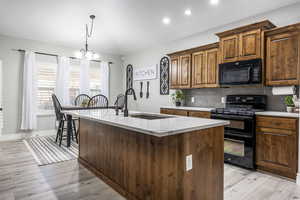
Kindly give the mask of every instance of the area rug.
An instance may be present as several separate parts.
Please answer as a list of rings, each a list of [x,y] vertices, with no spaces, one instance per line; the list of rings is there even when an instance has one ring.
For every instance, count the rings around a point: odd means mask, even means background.
[[[78,145],[75,141],[70,144],[72,145],[68,148],[63,143],[60,147],[58,141],[56,144],[55,140],[55,136],[38,136],[36,137],[28,138],[24,140],[23,140],[25,144],[29,150],[32,154],[39,166],[47,165],[71,160],[79,158],[78,157]]]

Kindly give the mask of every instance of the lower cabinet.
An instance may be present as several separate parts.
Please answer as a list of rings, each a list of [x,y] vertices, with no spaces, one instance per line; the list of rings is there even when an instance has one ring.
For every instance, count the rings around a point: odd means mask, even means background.
[[[202,111],[193,111],[178,109],[173,109],[161,108],[160,111],[161,114],[177,115],[184,116],[196,117],[205,118],[211,118],[211,114],[210,112]]]
[[[160,113],[164,114],[173,115],[188,116],[188,112],[184,110],[174,109],[169,109],[161,108],[160,111]]]
[[[276,174],[290,178],[295,179],[296,177],[298,166],[298,120],[291,118],[268,117],[262,116],[264,117],[257,117],[256,140],[256,163],[258,169]]]

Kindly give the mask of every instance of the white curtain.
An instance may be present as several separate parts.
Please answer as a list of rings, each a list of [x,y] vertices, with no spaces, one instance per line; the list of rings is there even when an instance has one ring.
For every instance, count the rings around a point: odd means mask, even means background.
[[[70,69],[70,59],[66,57],[58,57],[58,62],[56,80],[56,84],[55,93],[57,97],[62,105],[68,105],[70,104],[69,87]]]
[[[102,61],[101,64],[100,68],[101,78],[101,94],[105,96],[109,99],[109,63],[107,62]]]
[[[33,52],[25,52],[24,62],[23,83],[23,87],[22,92],[23,90],[22,99],[22,112],[21,117],[22,115],[21,124],[21,130],[32,130],[37,128],[37,68],[36,64],[35,53]]]
[[[88,60],[84,60],[84,59],[80,61],[80,94],[85,94],[89,95],[90,91],[90,79],[89,72],[90,62]]]

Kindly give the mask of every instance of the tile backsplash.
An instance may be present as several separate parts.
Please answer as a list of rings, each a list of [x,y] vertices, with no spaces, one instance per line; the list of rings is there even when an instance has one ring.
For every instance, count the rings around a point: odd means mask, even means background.
[[[267,101],[267,110],[278,111],[284,111],[286,110],[284,102],[284,97],[286,96],[276,96],[272,94],[272,87],[251,88],[243,87],[245,88],[239,87],[234,87],[230,88],[211,88],[195,89],[183,90],[184,95],[185,93],[186,98],[185,102],[185,106],[189,106],[210,107],[224,107],[225,105],[221,102],[221,98],[226,96],[229,95],[246,94],[261,95],[266,95],[268,100]],[[193,104],[191,100],[193,96],[194,98],[194,102]]]

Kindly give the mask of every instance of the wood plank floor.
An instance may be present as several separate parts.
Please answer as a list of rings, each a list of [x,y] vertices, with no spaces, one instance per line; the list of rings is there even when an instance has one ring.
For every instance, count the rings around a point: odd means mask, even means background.
[[[40,167],[37,166],[32,156],[25,146],[22,141],[15,141],[11,142],[0,142],[0,200],[74,200],[78,199],[87,200],[126,200],[83,167],[78,164],[77,161],[71,161]],[[300,187],[294,183],[287,180],[256,172],[249,171],[228,165],[225,165],[225,200],[291,200],[300,199]]]

